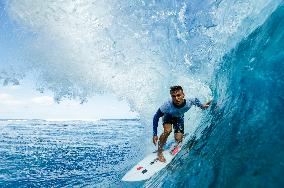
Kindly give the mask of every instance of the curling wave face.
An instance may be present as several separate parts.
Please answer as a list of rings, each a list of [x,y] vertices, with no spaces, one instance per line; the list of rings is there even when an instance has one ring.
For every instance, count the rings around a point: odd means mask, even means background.
[[[188,187],[283,187],[284,183],[283,179],[280,174],[284,172],[283,160],[284,156],[284,145],[283,138],[284,134],[283,121],[283,115],[284,77],[283,73],[284,67],[284,25],[282,21],[284,14],[284,4],[282,3],[261,27],[257,29],[223,57],[222,62],[216,72],[215,80],[213,81],[214,89],[214,96],[217,102],[211,108],[210,115],[203,119],[202,125],[196,131],[202,130],[202,136],[193,142],[188,142],[188,147],[182,151],[170,169],[165,170],[146,183],[146,187]],[[189,146],[193,149],[188,150]]]

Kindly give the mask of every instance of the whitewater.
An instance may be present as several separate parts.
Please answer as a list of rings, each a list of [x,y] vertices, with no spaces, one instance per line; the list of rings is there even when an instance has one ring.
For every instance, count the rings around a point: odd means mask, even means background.
[[[33,76],[39,92],[52,91],[56,101],[73,99],[85,102],[96,93],[115,95],[119,99],[126,100],[132,109],[139,113],[140,121],[144,128],[142,135],[146,137],[143,145],[139,149],[146,153],[153,149],[151,142],[152,117],[156,110],[169,96],[168,90],[171,85],[179,84],[183,86],[188,97],[198,97],[203,102],[214,99],[209,111],[203,112],[197,109],[190,109],[185,118],[188,131],[196,136],[194,143],[188,143],[189,150],[182,150],[170,166],[148,181],[141,184],[125,185],[115,178],[113,183],[118,186],[159,187],[283,187],[284,182],[280,175],[284,173],[283,109],[284,93],[283,89],[284,51],[284,25],[282,20],[284,16],[284,3],[280,0],[247,0],[231,1],[227,0],[187,1],[117,1],[113,0],[99,1],[88,0],[84,1],[51,1],[8,0],[1,3],[1,16],[10,19],[9,23],[2,22],[2,29],[7,29],[12,25],[16,27],[14,31],[3,36],[9,44],[17,43],[17,45],[5,50],[7,54],[0,68],[0,80],[4,85],[19,84],[25,76]],[[122,168],[124,172],[131,167],[128,163]],[[130,163],[134,164],[140,157],[135,157]],[[106,183],[96,186],[110,185]]]

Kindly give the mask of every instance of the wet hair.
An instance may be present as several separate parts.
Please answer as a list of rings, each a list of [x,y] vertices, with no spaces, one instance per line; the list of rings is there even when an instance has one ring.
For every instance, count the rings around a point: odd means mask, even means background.
[[[183,88],[181,86],[177,85],[178,86],[171,86],[170,89],[170,93],[180,90],[183,91]]]

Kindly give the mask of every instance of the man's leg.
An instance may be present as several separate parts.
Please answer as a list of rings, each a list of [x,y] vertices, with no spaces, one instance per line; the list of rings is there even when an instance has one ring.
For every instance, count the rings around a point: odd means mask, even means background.
[[[170,124],[164,124],[164,131],[161,135],[159,139],[158,148],[158,160],[162,162],[165,162],[166,161],[162,153],[163,151],[163,147],[166,142],[168,137],[170,134],[172,130],[172,125]]]
[[[177,143],[177,144],[181,142],[182,142],[183,137],[183,133],[175,133],[175,140]]]
[[[170,152],[173,156],[174,155],[178,152],[179,152],[180,148],[180,145],[179,145],[182,141],[183,137],[183,133],[175,133],[175,135],[174,135],[176,143]]]
[[[177,143],[178,145],[181,141],[182,142],[184,131],[184,116],[176,118],[173,126],[174,127],[175,139],[175,140]]]

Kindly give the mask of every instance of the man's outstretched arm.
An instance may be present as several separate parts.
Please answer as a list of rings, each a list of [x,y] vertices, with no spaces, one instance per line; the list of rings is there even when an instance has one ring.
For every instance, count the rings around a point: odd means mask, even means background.
[[[210,105],[211,101],[208,102],[204,104],[200,104],[202,103],[198,100],[200,99],[195,98],[193,102],[194,105],[202,109],[203,110],[207,109]]]
[[[157,131],[158,126],[159,118],[163,116],[164,114],[159,108],[158,110],[155,114],[153,120],[153,141],[154,145],[156,145],[158,140]]]

